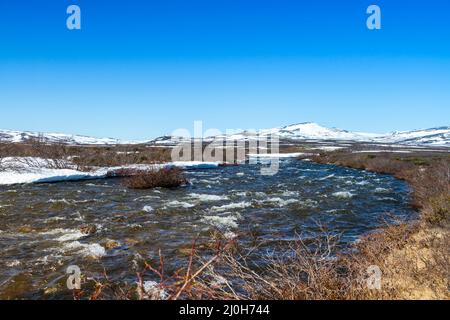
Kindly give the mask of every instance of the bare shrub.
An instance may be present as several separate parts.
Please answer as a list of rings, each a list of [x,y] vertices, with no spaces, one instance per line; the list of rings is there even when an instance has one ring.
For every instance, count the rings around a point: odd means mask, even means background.
[[[349,250],[343,253],[337,245],[339,237],[328,232],[312,241],[304,241],[301,237],[284,249],[284,254],[268,255],[261,265],[261,256],[255,248],[234,249],[223,252],[215,266],[210,266],[204,276],[197,280],[197,286],[211,291],[206,295],[218,299],[320,300],[391,299],[448,299],[449,259],[448,247],[450,239],[447,233],[440,231],[425,231],[420,223],[403,223],[388,226],[364,237]],[[381,289],[376,289],[367,285],[369,267],[377,266],[381,272]]]
[[[126,284],[122,285],[112,282],[108,278],[105,271],[104,280],[98,280],[94,279],[89,283],[83,284],[83,288],[88,288],[81,291],[74,291],[74,299],[80,299],[83,297],[88,296],[90,300],[113,299],[130,300],[128,299],[147,300],[164,300],[197,299],[212,299],[214,292],[211,288],[207,287],[201,279],[207,272],[207,270],[217,263],[222,255],[229,250],[235,244],[231,241],[225,242],[218,240],[211,245],[206,259],[200,258],[197,252],[197,241],[193,242],[185,267],[180,268],[170,273],[168,273],[164,257],[159,250],[159,260],[152,262],[148,261],[144,262],[142,270],[137,273],[137,281],[135,285]],[[146,286],[145,278],[150,278],[157,281],[150,281],[150,286]]]
[[[440,232],[424,232],[420,224],[404,223],[385,227],[364,237],[347,252],[339,254],[339,235],[324,230],[321,237],[305,241],[301,236],[287,246],[281,245],[274,249],[278,253],[261,256],[259,249],[260,241],[253,247],[241,247],[236,238],[230,242],[219,239],[204,246],[193,243],[185,267],[174,269],[167,266],[160,250],[159,260],[143,262],[143,271],[137,273],[137,281],[135,285],[130,284],[122,285],[109,281],[106,275],[104,281],[95,280],[95,286],[83,286],[90,299],[163,299],[176,300],[180,299],[275,300],[299,300],[414,299],[448,299],[449,259],[448,251],[450,240],[447,234]],[[381,289],[370,288],[367,283],[368,269],[372,265],[381,269]],[[149,287],[143,279],[152,279]]]
[[[417,171],[409,178],[414,190],[414,204],[422,209],[422,213],[426,221],[433,224],[440,224],[444,223],[449,224],[450,218],[450,163],[446,161],[441,160],[427,167]]]
[[[33,167],[45,167],[55,169],[66,169],[71,168],[70,162],[68,161],[70,156],[69,149],[66,144],[60,143],[50,143],[46,141],[43,137],[39,137],[35,138],[29,138],[26,143],[30,146],[31,157],[22,159],[28,166]],[[35,157],[40,159],[32,159]]]
[[[341,299],[346,296],[350,286],[350,278],[343,276],[344,272],[339,272],[335,254],[336,244],[338,237],[332,234],[328,234],[308,242],[301,239],[293,242],[286,248],[276,248],[284,253],[262,257],[255,248],[225,252],[221,258],[221,266],[210,270],[210,279],[205,283],[205,287],[214,288],[216,298],[252,299],[263,300]]]
[[[5,170],[7,169],[6,166],[5,159],[10,156],[11,152],[11,144],[7,143],[0,143],[0,172]]]
[[[184,174],[182,170],[177,168],[166,168],[158,170],[144,171],[130,170],[122,171],[118,173],[129,177],[124,180],[125,186],[132,189],[146,189],[159,187],[166,188],[174,188],[186,183],[187,181]]]
[[[170,161],[171,153],[169,148],[150,147],[143,145],[92,146],[80,146],[68,145],[61,143],[48,142],[44,138],[35,137],[20,143],[14,143],[6,142],[0,143],[0,170],[20,170],[26,168],[39,168],[44,167],[58,169],[74,168],[80,171],[90,171],[99,167],[114,167],[124,166],[132,164],[152,164],[166,162]]]
[[[31,138],[23,143],[4,143],[0,144],[0,170],[14,170],[18,171],[30,168],[42,168],[42,167],[54,169],[66,169],[71,167],[69,160],[71,155],[69,147],[63,144],[47,143],[43,138]]]
[[[170,161],[170,149],[166,148],[155,148],[143,146],[118,146],[114,147],[87,147],[81,148],[77,154],[73,159],[73,163],[78,166],[79,170],[86,171],[93,167],[111,167],[128,165],[133,164],[150,164],[161,163]]]

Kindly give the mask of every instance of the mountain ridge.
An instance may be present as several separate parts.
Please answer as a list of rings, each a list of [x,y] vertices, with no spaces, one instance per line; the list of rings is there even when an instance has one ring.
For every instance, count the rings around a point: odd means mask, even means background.
[[[243,130],[231,135],[221,135],[204,138],[205,141],[210,141],[216,138],[220,138],[228,140],[247,140],[252,138],[252,133],[261,136],[265,136],[276,135],[281,139],[303,141],[301,140],[334,141],[345,141],[387,143],[409,145],[450,147],[450,126],[441,126],[433,128],[412,130],[408,131],[395,131],[385,134],[381,134],[362,132],[354,132],[333,127],[331,128],[325,127],[313,122],[303,122],[274,128],[265,129],[255,132]],[[185,138],[168,135],[161,136],[154,139],[142,141],[125,141],[113,138],[97,138],[81,135],[76,135],[56,133],[41,133],[28,131],[0,130],[0,142],[22,142],[30,139],[37,138],[49,143],[60,143],[74,145],[103,145],[136,144],[172,145],[182,141],[189,141],[189,138]]]

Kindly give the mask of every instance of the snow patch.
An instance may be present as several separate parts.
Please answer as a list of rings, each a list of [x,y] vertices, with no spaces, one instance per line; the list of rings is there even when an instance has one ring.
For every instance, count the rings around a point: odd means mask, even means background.
[[[168,168],[177,167],[185,170],[217,168],[220,164],[216,162],[201,162],[197,161],[177,162],[173,162],[151,165],[132,165],[119,167],[103,168],[99,168],[90,172],[83,172],[73,169],[57,169],[47,168],[48,164],[42,161],[38,158],[26,158],[31,161],[24,161],[25,158],[7,158],[8,162],[8,167],[15,168],[0,172],[0,185],[26,184],[29,183],[45,183],[71,181],[87,180],[100,179],[112,176],[117,172],[123,169],[148,170],[156,170],[164,168]],[[33,162],[32,167],[27,163]]]

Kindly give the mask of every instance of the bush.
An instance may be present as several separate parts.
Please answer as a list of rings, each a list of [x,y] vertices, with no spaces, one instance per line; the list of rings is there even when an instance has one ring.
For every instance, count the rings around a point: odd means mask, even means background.
[[[446,194],[442,194],[431,198],[427,201],[422,210],[422,214],[426,222],[431,223],[429,224],[435,225],[450,226],[450,193]]]
[[[169,169],[163,169],[152,171],[136,171],[132,172],[128,171],[126,175],[130,176],[124,180],[124,184],[129,188],[134,189],[147,189],[159,187],[166,188],[174,188],[182,185],[188,182],[184,175],[183,171],[177,168],[171,168]]]
[[[84,168],[97,167],[112,167],[123,166],[133,164],[151,164],[167,162],[171,160],[171,150],[168,148],[155,148],[143,146],[119,146],[112,147],[89,147],[79,148],[77,155],[78,156],[71,161],[84,171]]]

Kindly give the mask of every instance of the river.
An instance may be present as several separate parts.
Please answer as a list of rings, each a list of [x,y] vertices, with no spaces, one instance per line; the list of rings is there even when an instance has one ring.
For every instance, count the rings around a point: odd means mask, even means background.
[[[393,216],[403,219],[411,218],[416,214],[409,205],[409,189],[406,183],[387,175],[291,159],[281,160],[279,173],[273,176],[260,175],[260,165],[246,165],[205,170],[187,171],[190,185],[176,189],[132,190],[125,188],[119,179],[100,180],[47,184],[32,184],[0,187],[0,298],[47,298],[45,290],[54,287],[60,288],[51,298],[70,298],[70,292],[64,289],[67,265],[78,265],[83,273],[101,277],[105,269],[110,280],[132,283],[136,281],[136,266],[144,260],[157,258],[159,248],[174,269],[186,261],[186,251],[197,236],[200,241],[208,241],[212,232],[217,230],[230,239],[236,237],[244,245],[250,245],[255,238],[265,243],[260,249],[263,255],[279,242],[295,240],[299,235],[313,238],[321,233],[318,222],[342,234],[340,244],[344,248],[366,233],[379,227],[383,219]],[[80,232],[80,226],[90,226],[91,235]]]

